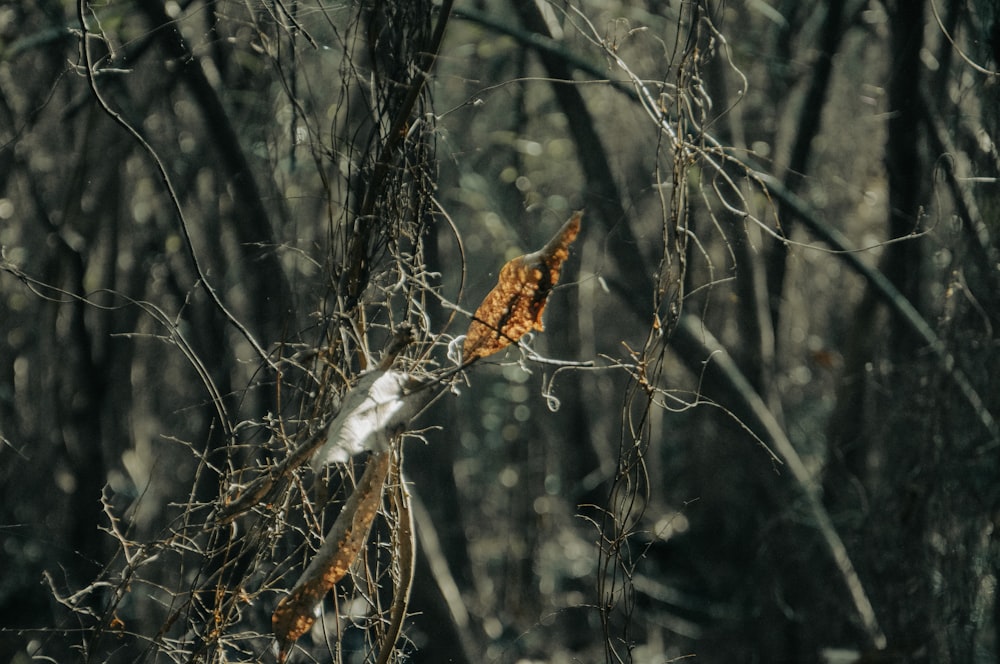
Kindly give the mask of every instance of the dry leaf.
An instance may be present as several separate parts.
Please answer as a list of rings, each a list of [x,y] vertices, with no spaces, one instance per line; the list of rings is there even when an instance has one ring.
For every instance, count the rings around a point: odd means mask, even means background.
[[[308,631],[315,621],[315,608],[340,579],[344,577],[362,549],[379,506],[383,487],[389,467],[390,452],[373,453],[361,478],[326,537],[322,545],[296,583],[290,594],[280,601],[272,616],[272,628],[279,645],[278,662],[283,663],[295,641]]]
[[[501,270],[497,284],[479,306],[469,327],[463,347],[463,362],[469,362],[476,358],[488,356],[519,340],[522,336],[533,329],[543,331],[542,315],[549,294],[558,281],[562,264],[569,255],[569,246],[579,233],[582,212],[576,212],[541,250],[512,259]]]

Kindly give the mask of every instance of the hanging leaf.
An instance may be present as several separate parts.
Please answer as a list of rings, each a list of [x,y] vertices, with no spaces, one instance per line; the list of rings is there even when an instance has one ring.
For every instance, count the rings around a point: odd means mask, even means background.
[[[569,255],[569,246],[579,234],[582,212],[578,210],[562,227],[559,231],[541,250],[512,259],[501,269],[497,285],[484,299],[476,311],[467,333],[463,348],[463,361],[467,363],[474,359],[490,355],[519,340],[523,335],[532,330],[543,331],[542,315],[549,295],[558,281],[562,264]]]
[[[272,616],[272,629],[279,646],[278,662],[283,663],[296,640],[308,631],[315,621],[315,608],[340,579],[345,576],[367,540],[368,533],[381,501],[382,491],[389,467],[390,451],[373,453],[362,477],[344,506],[321,546],[289,594],[280,601]]]

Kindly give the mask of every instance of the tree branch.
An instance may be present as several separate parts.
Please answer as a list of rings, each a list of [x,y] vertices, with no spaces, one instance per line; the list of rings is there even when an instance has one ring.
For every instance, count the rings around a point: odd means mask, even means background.
[[[77,0],[77,16],[81,30],[81,41],[80,50],[89,86],[102,110],[137,140],[153,161],[166,189],[175,210],[183,236],[198,277],[202,282],[214,304],[225,317],[251,345],[264,362],[271,364],[267,354],[247,327],[237,319],[223,302],[202,268],[190,234],[190,228],[182,208],[179,197],[164,163],[152,146],[139,131],[120,114],[112,108],[99,88],[95,76],[97,68],[90,55],[89,42],[91,36],[86,19],[88,0]],[[266,283],[276,282],[279,272],[274,278],[262,280]]]
[[[806,503],[813,525],[817,529],[839,572],[873,648],[880,650],[886,646],[886,638],[880,627],[871,603],[844,544],[823,504],[819,485],[804,463],[794,446],[759,394],[754,389],[725,349],[694,315],[683,314],[670,340],[671,346],[689,367],[705,363],[703,374],[706,381],[721,388],[726,397],[726,403],[736,417],[764,439],[784,462]]]
[[[221,160],[221,165],[233,189],[233,200],[237,209],[239,222],[231,224],[246,260],[261,264],[257,271],[267,276],[256,281],[260,291],[258,295],[250,298],[254,305],[258,325],[267,330],[265,343],[278,340],[293,303],[291,290],[280,262],[272,249],[276,242],[273,228],[253,171],[220,97],[208,79],[198,57],[193,54],[174,20],[169,17],[161,0],[142,0],[139,4],[168,51],[180,65],[179,72],[191,92],[206,122]]]
[[[827,4],[821,37],[819,53],[812,68],[810,83],[802,103],[796,125],[798,129],[793,144],[790,158],[784,179],[785,185],[790,192],[797,192],[804,179],[809,162],[813,140],[820,131],[822,112],[831,80],[833,59],[844,34],[842,21],[846,0],[830,0]],[[787,244],[780,242],[773,246],[766,259],[767,286],[769,293],[769,308],[773,327],[777,330],[780,319],[780,304],[786,275],[788,252]],[[778,215],[782,222],[784,235],[789,238],[794,217],[786,215],[783,206],[779,205]]]
[[[956,364],[954,356],[930,325],[909,301],[881,271],[865,264],[860,257],[861,252],[851,247],[849,240],[838,231],[821,221],[813,210],[800,198],[788,190],[774,176],[748,167],[750,175],[765,185],[769,193],[787,205],[789,210],[819,239],[837,252],[837,256],[854,271],[863,277],[884,303],[898,316],[900,320],[930,348],[936,357],[941,368],[960,392],[995,445],[1000,445],[1000,426],[967,376]]]

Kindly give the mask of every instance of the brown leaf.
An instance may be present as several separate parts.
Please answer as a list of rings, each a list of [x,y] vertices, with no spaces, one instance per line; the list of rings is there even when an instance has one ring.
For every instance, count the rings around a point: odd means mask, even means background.
[[[484,299],[475,313],[467,333],[463,348],[463,361],[467,363],[476,358],[488,356],[519,340],[522,336],[533,329],[543,331],[542,315],[549,295],[559,278],[562,264],[569,255],[569,246],[579,233],[582,211],[578,211],[564,224],[560,230],[541,250],[512,259],[501,269],[497,285]]]
[[[314,608],[347,572],[364,545],[371,525],[379,506],[383,487],[388,470],[390,453],[386,451],[373,454],[360,481],[347,501],[321,547],[300,577],[290,594],[280,601],[272,616],[272,629],[279,643],[278,662],[284,662],[295,641],[308,631],[315,621]]]

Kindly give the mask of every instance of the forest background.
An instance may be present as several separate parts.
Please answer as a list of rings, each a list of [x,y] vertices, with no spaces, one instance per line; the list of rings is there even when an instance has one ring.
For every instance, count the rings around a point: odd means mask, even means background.
[[[359,558],[320,606],[319,619],[290,649],[290,661],[633,662],[996,662],[1000,648],[1000,426],[999,351],[1000,4],[994,0],[665,0],[481,1],[145,0],[0,2],[0,636],[0,661],[269,661],[275,646],[270,616],[315,554],[367,456],[314,473],[294,453],[322,437],[350,387],[381,361],[441,389],[393,442],[393,470]],[[583,225],[545,311],[545,331],[455,373],[460,337],[506,261],[541,247],[577,208]]]

